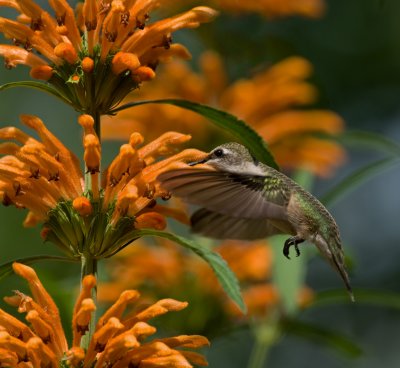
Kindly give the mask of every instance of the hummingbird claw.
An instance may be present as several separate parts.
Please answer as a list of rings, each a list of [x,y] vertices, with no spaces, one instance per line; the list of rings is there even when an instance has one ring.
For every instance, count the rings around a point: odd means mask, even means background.
[[[296,257],[300,256],[300,251],[298,245],[299,244],[305,241],[305,240],[296,236],[293,236],[286,240],[284,244],[283,253],[286,258],[290,259],[289,252],[291,246],[294,245],[296,253]]]
[[[290,238],[286,240],[284,244],[283,253],[286,258],[290,260],[289,251],[290,247],[292,244],[292,238]]]
[[[298,245],[298,243],[294,243],[294,245],[296,253],[296,257],[299,257],[300,255],[300,251]]]

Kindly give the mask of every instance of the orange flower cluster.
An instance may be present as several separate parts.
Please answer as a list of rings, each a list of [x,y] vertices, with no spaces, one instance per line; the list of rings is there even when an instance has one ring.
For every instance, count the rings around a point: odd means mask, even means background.
[[[149,297],[157,297],[173,290],[178,294],[189,295],[197,294],[195,298],[207,300],[211,298],[217,300],[223,310],[233,319],[244,317],[235,304],[226,299],[213,273],[202,260],[191,254],[187,254],[168,241],[159,240],[156,248],[140,242],[121,253],[118,257],[114,258],[109,269],[112,281],[102,284],[99,294],[99,300],[111,302],[126,287],[144,289],[148,286],[150,293]],[[272,264],[272,252],[267,243],[263,241],[250,243],[234,241],[227,241],[215,249],[224,258],[243,286],[242,293],[250,317],[263,316],[280,302],[278,291],[270,281]],[[312,290],[303,287],[297,301],[301,307],[309,304],[313,297]],[[192,280],[188,286],[191,290],[183,290],[186,278]],[[207,311],[203,311],[203,315],[207,315]],[[209,318],[215,318],[214,313]]]
[[[215,6],[227,11],[235,13],[252,12],[260,14],[268,18],[278,18],[296,15],[312,18],[319,18],[324,14],[325,8],[325,4],[323,0],[249,0],[245,1],[237,0],[212,0],[212,2]]]
[[[174,368],[191,368],[193,364],[206,366],[207,362],[201,354],[188,350],[179,350],[178,348],[196,349],[210,344],[205,337],[196,335],[185,335],[156,339],[146,342],[147,338],[156,333],[156,328],[148,324],[149,320],[172,311],[179,311],[187,307],[188,303],[169,299],[160,300],[153,304],[141,309],[137,309],[124,316],[127,309],[138,302],[140,295],[136,290],[125,290],[117,300],[99,319],[86,351],[80,346],[81,340],[85,335],[96,307],[90,292],[96,285],[96,279],[90,274],[82,280],[82,289],[76,301],[72,317],[73,341],[69,349],[61,323],[58,308],[40,281],[33,269],[22,264],[14,263],[13,270],[28,282],[32,294],[32,298],[18,291],[13,296],[4,298],[7,303],[18,308],[19,313],[26,313],[27,325],[0,309],[0,366],[14,368],[33,368],[46,367],[57,368],[61,366],[92,368],[108,367],[121,368],[131,366],[149,368],[165,367]]]
[[[62,199],[68,200],[81,196],[83,192],[81,182],[82,176],[78,158],[70,151],[48,130],[40,119],[34,116],[22,115],[21,122],[38,133],[40,141],[34,138],[15,127],[5,127],[0,129],[0,139],[8,141],[0,144],[0,191],[0,197],[4,205],[14,205],[19,208],[26,208],[30,211],[25,221],[25,226],[32,226],[46,219],[49,210],[56,207],[58,201]],[[14,143],[13,140],[21,144]]]
[[[14,205],[19,208],[27,208],[29,212],[24,224],[29,227],[44,221],[43,237],[57,244],[71,257],[78,257],[84,251],[89,251],[94,256],[99,257],[108,256],[124,245],[120,241],[128,241],[127,234],[139,228],[148,227],[161,230],[166,226],[165,216],[174,217],[179,220],[187,221],[185,214],[180,210],[156,204],[155,199],[160,198],[167,199],[168,194],[160,188],[156,180],[157,176],[172,165],[203,158],[206,154],[198,150],[188,149],[176,154],[179,145],[188,141],[190,136],[172,132],[165,133],[155,140],[141,147],[144,138],[138,133],[133,133],[127,144],[122,145],[119,153],[105,171],[100,188],[99,179],[101,152],[99,140],[93,128],[93,118],[88,115],[81,115],[78,122],[84,127],[84,158],[92,186],[89,192],[85,187],[84,177],[78,158],[54,136],[38,117],[23,115],[20,120],[39,134],[40,141],[14,127],[0,128],[0,138],[8,141],[0,144],[0,188],[0,199],[4,205]],[[104,236],[103,241],[99,242],[99,235]],[[11,141],[18,141],[20,145]]]
[[[24,64],[32,68],[30,73],[33,78],[49,81],[69,103],[82,112],[106,114],[130,91],[137,88],[140,82],[152,79],[155,74],[154,70],[157,64],[173,57],[189,58],[190,54],[185,47],[179,44],[172,44],[171,33],[183,28],[196,28],[202,23],[211,21],[216,15],[215,11],[206,7],[198,7],[176,16],[148,24],[149,13],[161,3],[155,0],[110,0],[99,2],[95,0],[87,0],[77,6],[77,16],[66,0],[49,0],[50,5],[54,12],[52,16],[32,0],[0,0],[0,7],[10,7],[21,13],[16,21],[0,17],[0,32],[13,41],[16,46],[0,45],[0,55],[5,58],[6,67],[11,68],[19,64]]]
[[[218,55],[208,52],[201,57],[201,74],[196,74],[184,64],[176,62],[166,65],[164,73],[159,73],[159,78],[130,98],[143,100],[165,98],[183,98],[218,107],[237,116],[255,128],[267,142],[278,164],[287,169],[304,168],[320,176],[327,177],[345,160],[345,151],[340,145],[330,140],[314,136],[316,132],[331,136],[336,135],[343,131],[344,124],[341,118],[332,111],[311,109],[298,109],[298,106],[306,106],[316,101],[317,89],[305,80],[313,73],[311,63],[300,57],[290,57],[255,75],[249,79],[241,79],[229,85],[224,65]],[[192,132],[199,141],[210,140],[211,132],[207,121],[191,112],[187,112],[173,106],[154,105],[149,106],[140,106],[119,113],[118,117],[104,117],[103,136],[110,139],[124,139],[132,129],[151,135],[159,134],[171,125],[184,132]],[[116,123],[120,129],[114,129]]]

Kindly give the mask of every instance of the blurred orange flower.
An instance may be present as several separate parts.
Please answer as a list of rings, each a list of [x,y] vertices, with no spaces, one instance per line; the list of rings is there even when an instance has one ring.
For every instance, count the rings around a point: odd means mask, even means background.
[[[210,298],[221,309],[230,322],[246,319],[235,304],[226,298],[213,273],[201,259],[180,249],[174,244],[165,240],[159,240],[155,247],[140,241],[114,258],[110,265],[109,269],[111,280],[103,284],[98,295],[100,301],[111,302],[124,288],[139,288],[147,291],[146,295],[151,300],[171,292],[178,296],[184,295],[195,300],[202,300],[210,303]],[[267,243],[263,241],[250,243],[234,241],[227,241],[215,249],[226,261],[241,283],[244,300],[248,308],[248,317],[265,316],[271,308],[280,304],[279,292],[270,281],[273,261],[272,252]],[[311,290],[305,287],[301,291],[298,301],[299,305],[305,307],[314,298]],[[209,326],[205,327],[217,314],[215,308],[212,313],[207,314],[207,310],[202,310],[201,314],[204,316],[203,327],[206,331]]]
[[[87,350],[81,347],[81,341],[88,330],[91,319],[97,308],[91,296],[92,289],[96,287],[95,276],[87,275],[82,282],[82,289],[76,301],[72,319],[73,341],[69,349],[61,322],[58,309],[51,297],[43,286],[33,269],[23,264],[13,263],[13,270],[28,282],[33,297],[16,291],[14,296],[4,298],[7,303],[18,308],[19,313],[25,313],[29,325],[22,322],[0,309],[0,366],[13,368],[18,367],[36,368],[43,367],[62,368],[66,362],[69,367],[95,368],[106,367],[124,368],[130,366],[149,367],[191,368],[193,364],[206,366],[207,362],[201,354],[187,350],[180,350],[176,348],[185,348],[196,349],[210,344],[205,337],[196,335],[185,335],[154,339],[150,341],[144,341],[150,336],[156,333],[156,328],[148,324],[149,320],[172,311],[179,311],[187,307],[188,303],[169,299],[160,300],[146,307],[137,307],[125,317],[124,315],[130,305],[137,304],[141,294],[134,290],[127,290],[121,293],[116,301],[99,319],[89,342]]]
[[[345,160],[345,150],[334,141],[314,136],[317,132],[329,136],[337,135],[344,130],[343,120],[336,114],[330,110],[302,109],[297,108],[314,103],[317,97],[317,89],[305,80],[312,74],[312,66],[308,61],[300,57],[290,57],[255,75],[251,78],[238,80],[230,84],[221,58],[215,53],[207,52],[200,58],[201,73],[195,73],[185,64],[176,62],[165,65],[164,72],[160,72],[157,80],[129,97],[129,101],[165,98],[181,98],[218,107],[237,116],[255,128],[267,142],[279,165],[287,169],[303,168],[323,177],[329,176]],[[209,144],[215,135],[204,118],[191,112],[172,106],[155,104],[150,106],[140,106],[120,112],[117,117],[105,117],[103,121],[103,136],[107,139],[125,139],[133,129],[151,137],[157,135],[169,126],[173,126],[180,131],[193,133],[197,144]]]

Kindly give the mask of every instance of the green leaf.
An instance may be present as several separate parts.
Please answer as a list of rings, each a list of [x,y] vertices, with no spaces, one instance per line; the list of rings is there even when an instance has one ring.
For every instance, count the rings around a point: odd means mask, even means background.
[[[213,270],[223,288],[227,294],[239,307],[244,312],[246,312],[246,307],[242,298],[238,281],[234,273],[230,269],[225,261],[218,253],[214,252],[203,246],[193,241],[171,233],[149,229],[143,229],[135,231],[138,237],[145,236],[154,236],[168,239],[194,252],[207,262]]]
[[[318,343],[322,343],[346,355],[354,358],[359,356],[363,353],[359,346],[354,343],[351,338],[345,336],[336,332],[323,328],[322,327],[294,319],[284,319],[281,323],[282,329],[289,333],[303,338],[307,338]]]
[[[321,201],[326,205],[330,205],[346,193],[351,191],[364,182],[394,165],[399,163],[400,151],[400,145],[396,142],[380,134],[371,132],[354,130],[356,131],[346,131],[336,139],[341,143],[346,144],[352,147],[363,147],[369,150],[374,149],[391,156],[368,164],[356,170],[348,176],[322,197]]]
[[[345,178],[338,184],[321,198],[321,202],[327,206],[331,205],[346,193],[354,189],[362,183],[385,170],[395,165],[400,163],[400,158],[388,158],[382,159],[366,165],[355,171]]]
[[[32,81],[21,81],[17,82],[12,82],[4,84],[0,86],[0,92],[9,89],[18,87],[22,87],[36,89],[51,95],[59,99],[63,102],[72,106],[73,105],[71,101],[65,96],[56,89],[48,84],[40,82]]]
[[[168,104],[178,106],[195,112],[207,118],[217,126],[225,131],[230,133],[248,148],[258,160],[274,168],[279,169],[272,155],[269,151],[266,143],[260,135],[243,121],[228,113],[209,106],[185,100],[177,99],[163,99],[161,100],[150,100],[127,103],[111,111],[110,114],[114,114],[119,111],[140,105],[153,103],[160,104]]]
[[[0,280],[12,274],[13,274],[12,264],[15,262],[21,263],[26,265],[30,265],[40,261],[49,260],[67,262],[76,262],[76,260],[69,258],[56,256],[46,255],[42,255],[38,256],[35,256],[23,258],[16,259],[12,261],[0,265]]]
[[[389,155],[400,156],[400,146],[397,142],[390,139],[380,134],[372,132],[365,131],[349,130],[340,135],[337,139],[340,143],[346,144],[352,147],[364,147],[370,151],[373,149],[389,154]]]
[[[378,290],[369,290],[355,289],[354,292],[357,304],[361,303],[383,307],[398,309],[400,309],[400,294],[398,293],[384,291]],[[331,290],[327,291],[318,292],[309,307],[318,307],[326,305],[336,304],[340,303],[349,304],[348,294],[340,290]]]

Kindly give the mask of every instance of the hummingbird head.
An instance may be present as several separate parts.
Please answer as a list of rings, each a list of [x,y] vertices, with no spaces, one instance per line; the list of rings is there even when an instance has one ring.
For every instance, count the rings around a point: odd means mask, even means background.
[[[189,166],[195,166],[196,164],[205,163],[219,170],[234,173],[249,173],[259,175],[261,168],[258,167],[259,161],[253,157],[245,146],[235,142],[229,142],[221,145],[213,149],[206,158],[200,161],[190,163]]]

